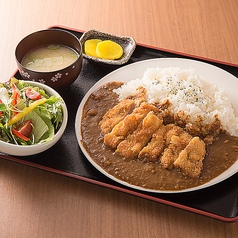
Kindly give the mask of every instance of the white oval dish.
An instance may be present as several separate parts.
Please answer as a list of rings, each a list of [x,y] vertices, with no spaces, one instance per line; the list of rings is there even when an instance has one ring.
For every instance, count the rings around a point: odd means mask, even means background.
[[[236,77],[224,70],[210,64],[194,60],[183,59],[177,58],[164,58],[160,59],[154,59],[142,61],[125,66],[110,73],[97,82],[87,93],[84,97],[80,104],[77,112],[75,125],[77,141],[82,151],[91,164],[102,173],[111,179],[123,185],[146,192],[163,193],[178,193],[194,191],[209,187],[218,183],[226,179],[235,174],[238,170],[238,160],[228,169],[221,174],[215,178],[204,184],[199,186],[187,189],[175,191],[156,190],[143,188],[138,186],[132,185],[124,181],[118,179],[108,173],[99,166],[90,156],[85,149],[82,143],[81,127],[82,113],[84,105],[91,94],[93,92],[101,86],[109,82],[114,81],[128,82],[129,81],[138,78],[142,78],[144,73],[147,68],[159,67],[163,68],[168,67],[179,67],[184,69],[193,68],[196,70],[196,73],[212,83],[217,85],[220,88],[224,88],[227,95],[234,109],[235,116],[238,116],[238,98],[237,96],[238,80]]]
[[[67,124],[68,118],[68,113],[67,108],[65,103],[63,102],[62,106],[63,116],[63,120],[62,124],[60,128],[57,132],[52,140],[48,142],[40,144],[30,145],[17,145],[1,141],[0,142],[0,151],[7,154],[17,156],[27,156],[37,154],[46,150],[53,146],[56,142],[60,139],[64,132]],[[55,95],[57,97],[62,97],[55,90],[48,86],[47,85],[36,82],[31,81],[27,81],[25,82],[31,85],[36,86],[45,90],[48,95],[51,96]]]

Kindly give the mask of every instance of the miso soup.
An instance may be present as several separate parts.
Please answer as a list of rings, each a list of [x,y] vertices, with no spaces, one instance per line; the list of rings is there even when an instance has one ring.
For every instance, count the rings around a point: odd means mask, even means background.
[[[35,71],[41,72],[45,72],[56,71],[64,68],[70,65],[77,60],[79,56],[77,52],[71,48],[68,47],[63,45],[47,45],[49,46],[44,46],[33,50],[26,54],[23,59],[21,63],[22,65],[28,69]]]

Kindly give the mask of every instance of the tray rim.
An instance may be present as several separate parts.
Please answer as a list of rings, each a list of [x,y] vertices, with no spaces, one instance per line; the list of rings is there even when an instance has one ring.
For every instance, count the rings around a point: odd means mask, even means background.
[[[139,192],[141,191],[136,191],[118,186],[110,184],[100,181],[88,178],[82,176],[67,172],[52,168],[38,164],[27,161],[10,156],[0,154],[0,158],[13,162],[19,163],[21,164],[40,169],[57,174],[65,176],[86,182],[112,189],[139,197],[147,199],[152,201],[157,202],[174,207],[178,208],[208,217],[227,222],[233,222],[238,221],[238,216],[230,218],[231,217],[226,217],[209,212],[194,208],[174,202],[169,201],[165,199],[155,197]],[[217,60],[215,60],[190,54],[180,52],[161,48],[139,43],[137,41],[137,45],[148,48],[166,52],[176,54],[180,56],[191,57],[191,58],[203,60],[208,62],[222,64],[228,66],[238,67],[238,64],[235,64]],[[82,33],[86,31],[67,26],[59,25],[52,25],[46,29],[55,28],[61,28],[67,30]],[[17,68],[9,79],[9,80],[18,72]]]
[[[78,175],[52,168],[45,166],[20,159],[12,157],[13,156],[0,155],[0,158],[13,162],[39,169],[68,177],[76,179],[82,181],[101,186],[112,189],[132,195],[146,199],[156,202],[157,202],[184,210],[209,217],[219,220],[229,222],[234,222],[238,220],[238,216],[231,218],[225,217],[208,212],[198,209],[194,208],[174,202],[169,201],[165,199],[159,198],[154,197],[146,194],[129,189],[114,185],[103,182],[88,178]]]

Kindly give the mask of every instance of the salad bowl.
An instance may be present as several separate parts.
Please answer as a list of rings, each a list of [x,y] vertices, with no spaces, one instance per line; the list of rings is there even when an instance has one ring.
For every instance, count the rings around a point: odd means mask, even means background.
[[[60,139],[64,132],[67,124],[68,118],[68,113],[67,108],[65,103],[57,91],[46,85],[37,82],[27,81],[21,81],[25,84],[34,89],[34,88],[38,87],[42,92],[47,94],[50,99],[55,98],[60,101],[61,120],[59,124],[59,128],[51,130],[52,132],[48,133],[50,138],[47,138],[44,134],[37,142],[32,144],[28,143],[24,144],[24,140],[20,140],[20,142],[23,141],[23,143],[18,143],[18,134],[12,133],[16,131],[13,128],[17,129],[16,128],[13,122],[15,117],[14,117],[4,125],[2,121],[0,124],[1,128],[0,129],[3,130],[5,129],[2,127],[9,127],[8,125],[12,123],[12,128],[11,134],[17,138],[13,142],[9,142],[4,141],[4,137],[0,134],[0,152],[11,155],[18,156],[27,156],[37,154],[42,152],[52,147]],[[32,105],[34,106],[37,102],[36,98],[31,98],[30,102],[27,102],[27,111]],[[4,102],[4,96],[0,91],[0,96]],[[25,108],[23,110],[18,112],[18,115],[26,111]],[[46,101],[47,100],[43,97],[37,101],[41,100]],[[0,113],[4,114],[4,110],[1,108]],[[40,127],[38,129],[40,132],[44,129]],[[34,126],[33,124],[33,131],[38,125]],[[1,104],[1,107],[4,107],[3,101]],[[59,109],[53,109],[57,111]],[[45,118],[44,114],[42,118]],[[54,124],[51,121],[50,124]],[[38,112],[39,116],[41,114]],[[29,119],[33,120],[34,119],[28,118]],[[36,122],[39,124],[39,121]],[[46,119],[43,120],[47,121]],[[12,97],[9,98],[12,99]]]

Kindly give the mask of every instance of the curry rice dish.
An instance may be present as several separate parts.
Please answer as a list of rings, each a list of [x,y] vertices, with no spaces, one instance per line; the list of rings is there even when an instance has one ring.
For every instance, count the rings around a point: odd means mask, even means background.
[[[121,180],[133,185],[149,189],[162,190],[180,190],[198,186],[207,182],[216,177],[227,169],[237,160],[238,152],[238,138],[229,134],[224,130],[217,116],[212,123],[204,125],[198,123],[193,125],[178,114],[173,114],[167,109],[172,106],[170,100],[165,100],[160,103],[148,103],[147,96],[147,91],[145,87],[139,86],[133,95],[121,100],[115,91],[124,84],[120,82],[112,82],[104,85],[90,95],[84,107],[82,121],[82,141],[85,148],[93,160],[104,170],[108,173]]]

